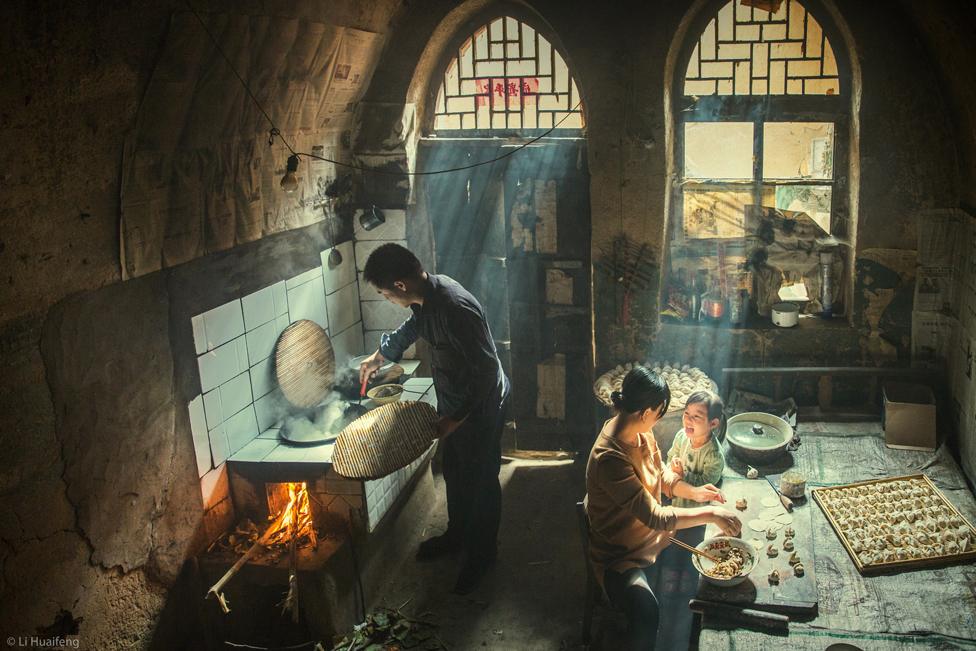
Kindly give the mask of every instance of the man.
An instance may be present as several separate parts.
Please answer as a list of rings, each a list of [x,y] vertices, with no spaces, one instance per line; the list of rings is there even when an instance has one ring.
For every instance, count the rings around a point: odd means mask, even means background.
[[[427,273],[412,252],[402,246],[391,243],[378,247],[368,258],[364,272],[365,280],[389,301],[412,311],[412,316],[393,332],[382,336],[379,349],[360,366],[360,382],[364,381],[386,361],[399,361],[405,350],[420,337],[430,344],[433,381],[438,404],[437,436],[443,444],[443,474],[446,486],[449,522],[447,532],[422,542],[417,553],[417,560],[429,560],[462,551],[466,556],[453,590],[463,595],[473,590],[495,559],[497,535],[501,510],[501,489],[498,478],[501,456],[500,444],[505,404],[509,391],[509,383],[502,369],[483,309],[473,295],[448,276]]]

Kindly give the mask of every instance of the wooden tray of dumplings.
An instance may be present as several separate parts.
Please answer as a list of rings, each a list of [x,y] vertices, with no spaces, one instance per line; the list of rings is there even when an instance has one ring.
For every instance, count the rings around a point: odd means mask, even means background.
[[[976,559],[976,530],[925,474],[916,474],[854,483],[847,485],[812,489],[812,494],[862,575],[869,575],[941,565]]]

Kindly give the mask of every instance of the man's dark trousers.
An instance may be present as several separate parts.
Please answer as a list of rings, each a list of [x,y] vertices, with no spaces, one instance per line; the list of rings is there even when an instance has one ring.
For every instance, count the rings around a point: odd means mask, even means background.
[[[507,396],[502,396],[500,387],[483,406],[470,414],[457,429],[444,440],[443,463],[443,474],[446,486],[449,519],[448,534],[458,539],[468,556],[469,561],[489,563],[495,558],[497,537],[501,513],[501,489],[498,476],[501,462],[501,438],[504,425],[504,410]]]

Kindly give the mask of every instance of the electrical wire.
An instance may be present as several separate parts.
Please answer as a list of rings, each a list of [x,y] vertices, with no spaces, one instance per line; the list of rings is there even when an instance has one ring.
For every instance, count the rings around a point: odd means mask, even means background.
[[[247,83],[238,72],[199,13],[194,9],[189,0],[184,0],[188,9],[196,18],[212,43],[246,91],[251,100],[269,123],[269,145],[273,144],[275,137],[279,138],[290,154],[299,158],[304,157],[375,174],[394,176],[430,176],[461,171],[491,164],[507,158],[546,137],[556,129],[571,115],[579,110],[582,103],[582,99],[548,130],[518,146],[511,151],[494,158],[462,166],[439,170],[413,172],[405,171],[394,171],[368,167],[352,163],[347,163],[306,152],[297,152],[288,142],[254,94]]]

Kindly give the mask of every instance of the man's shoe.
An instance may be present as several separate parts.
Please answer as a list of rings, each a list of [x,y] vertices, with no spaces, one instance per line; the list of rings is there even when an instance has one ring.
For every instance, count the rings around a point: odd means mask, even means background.
[[[454,587],[453,592],[459,595],[465,595],[470,593],[475,590],[493,563],[494,558],[477,560],[469,559],[463,564]]]
[[[415,557],[417,561],[430,561],[456,553],[461,549],[461,542],[454,537],[447,534],[443,534],[428,539],[420,543]]]

